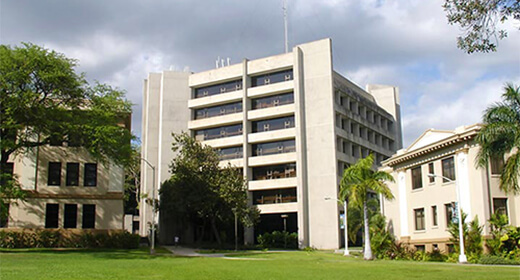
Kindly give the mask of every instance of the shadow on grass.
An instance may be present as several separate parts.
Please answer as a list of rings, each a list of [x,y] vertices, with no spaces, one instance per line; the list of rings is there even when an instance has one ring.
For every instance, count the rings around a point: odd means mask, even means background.
[[[157,248],[156,254],[152,255],[149,254],[149,248],[127,249],[94,249],[72,248],[29,248],[27,249],[0,249],[0,254],[41,254],[64,255],[88,255],[95,258],[112,259],[145,259],[168,258],[179,257],[177,256],[173,256],[170,252],[163,248]]]

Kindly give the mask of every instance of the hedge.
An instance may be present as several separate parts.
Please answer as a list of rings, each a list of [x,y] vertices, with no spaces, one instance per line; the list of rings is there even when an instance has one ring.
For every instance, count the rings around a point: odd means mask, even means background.
[[[132,234],[122,230],[77,230],[55,229],[33,229],[15,230],[8,229],[6,230],[0,230],[0,248],[110,248],[131,249],[139,247],[140,236],[136,234]]]

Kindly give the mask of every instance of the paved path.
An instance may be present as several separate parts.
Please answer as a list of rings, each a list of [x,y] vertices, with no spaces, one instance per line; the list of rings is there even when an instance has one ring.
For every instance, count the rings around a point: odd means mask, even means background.
[[[178,247],[172,246],[165,246],[163,247],[170,251],[175,255],[177,256],[194,257],[221,257],[219,258],[225,257],[226,254],[221,253],[207,254],[201,254],[196,252],[196,249],[184,247],[176,246]]]

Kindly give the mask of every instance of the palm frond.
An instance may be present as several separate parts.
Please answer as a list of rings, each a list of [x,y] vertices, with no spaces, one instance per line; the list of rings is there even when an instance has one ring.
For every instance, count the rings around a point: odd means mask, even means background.
[[[520,193],[520,187],[518,183],[518,179],[520,175],[520,151],[516,150],[518,151],[509,157],[505,163],[504,168],[501,174],[500,181],[500,186],[499,184],[500,189],[504,191],[506,194],[510,192],[514,194]]]

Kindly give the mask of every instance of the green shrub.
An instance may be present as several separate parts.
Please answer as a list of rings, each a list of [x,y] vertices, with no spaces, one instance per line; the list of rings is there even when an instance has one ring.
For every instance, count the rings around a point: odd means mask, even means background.
[[[140,236],[122,231],[92,233],[88,231],[79,232],[79,234],[72,231],[47,229],[41,230],[26,230],[22,231],[0,230],[0,248],[55,248],[59,247],[66,248],[115,248],[128,249],[137,248],[139,245]]]
[[[268,249],[266,248],[291,249],[298,249],[298,237],[297,233],[289,233],[285,231],[279,232],[281,231],[275,231],[271,233],[265,233],[258,236],[258,242],[261,248]]]
[[[506,258],[500,256],[488,255],[483,255],[485,256],[481,256],[477,263],[483,264],[504,265],[520,265],[520,261],[518,260],[514,260]]]
[[[448,258],[448,256],[444,254],[442,254],[440,250],[436,249],[433,250],[433,251],[426,253],[426,261],[439,262],[443,262],[447,260]]]

